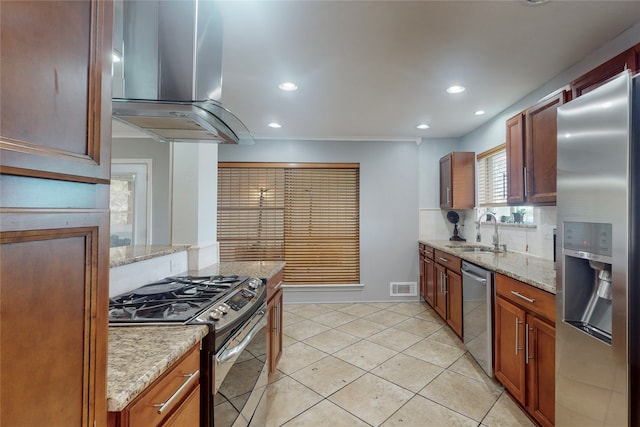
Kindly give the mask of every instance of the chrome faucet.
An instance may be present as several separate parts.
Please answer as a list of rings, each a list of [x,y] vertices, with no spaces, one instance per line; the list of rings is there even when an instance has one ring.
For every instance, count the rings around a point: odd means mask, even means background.
[[[501,250],[501,246],[499,242],[498,223],[497,219],[495,215],[491,213],[484,213],[480,215],[478,220],[476,232],[476,242],[481,242],[480,227],[482,218],[486,215],[487,219],[487,223],[492,218],[494,223],[493,246],[495,251],[500,252]],[[502,251],[506,252],[506,245],[502,245]]]

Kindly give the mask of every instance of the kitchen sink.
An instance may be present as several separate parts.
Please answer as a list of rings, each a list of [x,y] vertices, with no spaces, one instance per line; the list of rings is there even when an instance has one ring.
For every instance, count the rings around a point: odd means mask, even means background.
[[[456,245],[448,245],[447,247],[454,249],[461,252],[472,253],[499,253],[506,252],[503,250],[497,250],[491,247],[486,246]]]
[[[458,249],[462,252],[484,253],[498,253],[502,252],[501,250],[497,250],[492,248],[480,247],[465,247]]]

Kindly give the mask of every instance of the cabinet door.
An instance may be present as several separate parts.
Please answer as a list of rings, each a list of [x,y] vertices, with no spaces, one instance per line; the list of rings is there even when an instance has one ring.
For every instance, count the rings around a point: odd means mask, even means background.
[[[559,93],[541,102],[527,110],[525,127],[526,131],[525,145],[526,183],[526,199],[529,204],[556,204],[557,148],[557,108],[564,103],[565,95],[564,90]]]
[[[420,274],[419,278],[420,290],[420,296],[424,299],[426,300],[426,278],[425,274],[426,266],[426,259],[423,254],[422,256],[422,250],[419,259]]]
[[[555,328],[546,322],[533,315],[527,315],[525,350],[527,361],[527,409],[541,425],[553,427],[555,418]]]
[[[435,264],[432,259],[426,258],[425,257],[425,301],[433,308],[435,304],[436,276]]]
[[[433,308],[442,318],[446,320],[447,316],[446,296],[445,287],[446,274],[446,270],[442,265],[435,263],[435,285],[434,300],[434,304]]]
[[[590,71],[572,82],[571,85],[572,96],[574,99],[600,86],[616,76],[623,71],[629,69],[633,73],[637,72],[640,65],[638,62],[638,52],[640,52],[640,43],[634,47],[627,50]]]
[[[525,202],[524,163],[524,115],[520,113],[507,120],[506,125],[506,146],[507,168],[507,202],[510,204],[521,204]]]
[[[460,275],[448,269],[446,277],[447,307],[447,322],[452,329],[458,336],[462,338],[463,330],[463,312],[462,279]]]
[[[0,82],[0,172],[49,178],[59,174],[72,181],[109,183],[110,171],[112,18],[113,8],[111,1],[94,0],[90,1],[3,1],[0,28],[2,75]]]
[[[33,426],[45,424],[49,426],[94,426],[94,419],[99,427],[106,424],[106,352],[109,251],[109,218],[107,213],[75,213],[47,214],[16,211],[11,213],[3,211],[1,219],[0,243],[2,258],[0,265],[0,367],[2,404],[0,408],[0,426]],[[4,184],[4,176],[0,176],[0,180]],[[3,184],[0,193],[5,193]]]
[[[521,309],[500,297],[497,297],[495,311],[495,376],[521,404],[525,406],[525,333],[525,311]]]
[[[267,324],[267,343],[268,347],[267,351],[268,357],[268,374],[269,376],[276,371],[278,363],[281,357],[282,353],[283,317],[283,290],[280,288],[269,302],[267,307],[268,311]]]
[[[452,164],[451,153],[450,155],[445,156],[440,159],[440,207],[444,209],[452,207],[453,200],[452,189]]]

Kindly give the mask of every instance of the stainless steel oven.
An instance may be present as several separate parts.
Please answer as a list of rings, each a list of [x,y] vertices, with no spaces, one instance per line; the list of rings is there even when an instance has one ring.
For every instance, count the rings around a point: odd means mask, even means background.
[[[266,304],[263,304],[242,327],[235,331],[216,353],[210,356],[214,365],[215,389],[213,405],[213,426],[219,427],[248,426],[246,425],[265,426],[264,411],[258,411],[258,405],[266,389],[268,372],[266,334],[267,312]]]
[[[232,276],[183,276],[169,277],[118,296],[110,298],[109,321],[112,326],[191,324],[203,324],[209,326],[209,334],[202,339],[200,376],[201,400],[201,427],[229,427],[235,425],[248,425],[241,420],[253,421],[256,403],[266,387],[267,376],[266,359],[266,283],[260,279]],[[227,412],[226,402],[235,410]],[[255,426],[262,425],[254,421]]]

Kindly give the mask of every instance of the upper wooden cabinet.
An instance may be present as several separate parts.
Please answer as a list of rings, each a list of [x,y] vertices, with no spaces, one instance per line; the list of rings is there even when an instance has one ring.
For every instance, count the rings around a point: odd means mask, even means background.
[[[569,91],[561,90],[545,98],[535,105],[507,120],[506,127],[506,144],[508,184],[507,193],[507,203],[514,204],[555,205],[556,201],[557,108],[569,99]]]
[[[108,182],[110,175],[111,89],[112,1],[15,1],[3,2],[0,29],[1,51],[0,108],[0,165],[2,173],[8,173],[46,178],[65,176],[67,180],[93,183]]]
[[[573,99],[600,86],[616,76],[621,72],[625,70],[631,70],[634,74],[640,71],[640,44],[637,45],[623,52],[578,78],[571,83],[571,88]]]
[[[471,152],[453,152],[448,154],[440,159],[440,209],[470,209],[474,207],[475,203],[475,153]]]

